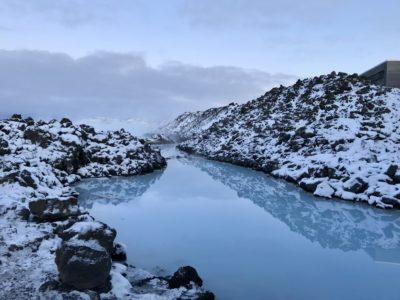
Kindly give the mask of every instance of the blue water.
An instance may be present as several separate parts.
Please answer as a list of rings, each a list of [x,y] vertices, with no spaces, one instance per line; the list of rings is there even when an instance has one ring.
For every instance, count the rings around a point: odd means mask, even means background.
[[[116,228],[118,232],[117,240],[127,245],[129,262],[137,266],[162,274],[174,272],[181,265],[193,265],[205,282],[205,287],[213,291],[221,300],[250,299],[329,299],[372,299],[400,299],[400,212],[386,211],[359,204],[343,201],[332,201],[316,198],[292,185],[252,170],[189,156],[170,158],[166,170],[138,177],[83,180],[78,186],[81,204],[88,209],[94,217]]]

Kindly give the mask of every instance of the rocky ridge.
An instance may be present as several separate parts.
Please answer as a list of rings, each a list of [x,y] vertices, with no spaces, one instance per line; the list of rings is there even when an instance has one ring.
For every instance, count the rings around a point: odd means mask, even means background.
[[[262,96],[244,104],[234,104],[201,112],[183,114],[163,128],[164,134],[170,132],[170,136],[177,136],[186,139],[177,147],[184,151],[220,161],[228,162],[256,169],[294,183],[315,195],[328,198],[334,197],[349,200],[361,201],[383,208],[400,208],[400,124],[400,90],[371,85],[368,81],[355,74],[351,75],[332,72],[331,74],[297,81],[293,86],[274,88]]]
[[[212,293],[206,293],[197,282],[171,288],[168,284],[173,277],[158,278],[147,272],[126,264],[126,254],[123,246],[114,242],[116,231],[105,224],[95,220],[79,206],[78,197],[71,184],[83,178],[120,175],[124,176],[144,174],[164,167],[167,163],[158,150],[154,149],[147,143],[122,130],[111,132],[96,132],[92,127],[84,125],[75,125],[69,120],[65,118],[60,121],[35,121],[31,118],[23,119],[21,115],[14,115],[9,119],[0,121],[0,275],[3,279],[0,284],[0,298],[9,299],[136,299],[144,297],[148,299],[199,299],[203,297],[213,297]]]
[[[161,135],[176,142],[187,140],[195,137],[198,133],[206,130],[214,123],[230,114],[237,105],[238,104],[232,103],[227,106],[220,107],[216,108],[212,108],[204,111],[191,112],[187,112],[179,116],[171,122],[160,128]]]

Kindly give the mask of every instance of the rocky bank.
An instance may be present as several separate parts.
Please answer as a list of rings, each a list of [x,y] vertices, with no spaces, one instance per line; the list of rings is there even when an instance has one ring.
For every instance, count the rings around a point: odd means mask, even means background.
[[[365,202],[383,208],[400,208],[400,90],[372,85],[366,80],[355,74],[333,73],[297,81],[293,86],[274,88],[258,98],[243,104],[232,103],[227,106],[194,113],[185,113],[164,127],[161,132],[183,142],[177,146],[181,150],[213,159],[253,168],[294,183],[317,196]]]
[[[96,221],[79,205],[78,195],[70,185],[82,178],[137,175],[147,173],[166,166],[166,162],[159,152],[143,140],[137,138],[123,130],[111,132],[96,132],[94,128],[86,125],[75,125],[68,119],[46,121],[35,121],[31,118],[24,119],[21,115],[14,115],[9,119],[0,121],[0,275],[2,279],[0,283],[0,299],[7,299],[214,299],[213,294],[201,288],[202,282],[196,271],[188,266],[180,269],[171,277],[159,277],[127,264],[124,246],[114,242],[117,233],[114,229],[103,223]]]

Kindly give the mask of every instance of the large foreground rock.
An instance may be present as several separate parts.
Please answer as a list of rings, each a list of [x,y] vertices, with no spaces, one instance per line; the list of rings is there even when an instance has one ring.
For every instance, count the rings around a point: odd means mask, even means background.
[[[87,241],[74,239],[69,241],[63,242],[56,252],[56,257],[55,261],[58,269],[61,281],[65,284],[70,285],[79,290],[94,289],[105,289],[107,285],[111,268],[111,259],[109,254],[106,249],[93,240]]]
[[[36,217],[41,220],[56,220],[66,218],[70,216],[78,215],[80,213],[77,198],[71,197],[67,199],[46,199],[34,200],[29,203],[29,208],[32,214]]]

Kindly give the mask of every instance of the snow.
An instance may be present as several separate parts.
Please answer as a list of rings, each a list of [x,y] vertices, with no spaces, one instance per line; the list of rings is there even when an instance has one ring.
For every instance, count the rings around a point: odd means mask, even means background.
[[[317,187],[314,193],[314,194],[319,196],[328,198],[332,198],[333,195],[335,191],[329,184],[328,182],[321,182]]]
[[[74,232],[78,232],[84,235],[85,234],[88,232],[97,230],[101,229],[102,225],[101,223],[97,222],[91,222],[85,221],[87,222],[77,222],[72,225],[67,231],[67,232],[71,231]]]
[[[113,286],[111,293],[115,295],[118,299],[123,299],[127,297],[127,295],[129,295],[132,288],[132,286],[128,280],[118,272],[115,271],[111,271],[111,278],[112,288]]]

